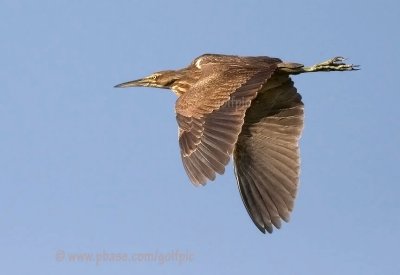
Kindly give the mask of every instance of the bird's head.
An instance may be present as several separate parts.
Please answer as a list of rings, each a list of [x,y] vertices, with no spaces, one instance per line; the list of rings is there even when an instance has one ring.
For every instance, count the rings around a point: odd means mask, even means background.
[[[167,71],[162,71],[154,73],[144,78],[126,82],[119,84],[114,87],[118,88],[139,87],[151,87],[158,88],[173,89],[175,83],[182,77],[182,73],[180,71],[166,70]]]

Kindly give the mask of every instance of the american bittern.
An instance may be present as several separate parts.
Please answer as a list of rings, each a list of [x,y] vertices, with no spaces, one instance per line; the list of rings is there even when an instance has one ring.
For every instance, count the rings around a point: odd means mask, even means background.
[[[309,72],[330,71],[349,71],[358,69],[358,66],[343,63],[344,58],[337,57],[310,67],[295,63],[286,63],[277,58],[263,57],[245,57],[211,54],[205,54],[195,59],[188,67],[178,70],[161,71],[141,79],[127,82],[114,86],[120,88],[141,86],[171,89],[178,97],[175,108],[177,121],[179,128],[179,142],[183,164],[187,174],[194,185],[205,185],[208,180],[214,180],[217,173],[222,175],[233,153],[235,173],[240,193],[244,204],[255,225],[264,233],[273,231],[273,226],[280,229],[282,220],[288,222],[296,195],[299,178],[299,147],[298,143],[303,127],[303,103],[289,75]]]

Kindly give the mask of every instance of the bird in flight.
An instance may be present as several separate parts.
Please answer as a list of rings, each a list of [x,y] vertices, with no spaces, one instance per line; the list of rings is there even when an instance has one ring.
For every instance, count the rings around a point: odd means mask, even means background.
[[[274,227],[280,229],[282,220],[288,223],[298,188],[300,163],[299,152],[299,140],[303,128],[304,108],[300,95],[294,86],[290,75],[312,72],[345,71],[357,70],[359,66],[344,63],[344,58],[337,57],[309,67],[296,63],[284,62],[280,59],[264,56],[248,57],[214,54],[205,54],[198,57],[186,68],[156,72],[144,78],[119,84],[115,86],[119,88],[136,87],[152,87],[170,89],[178,96],[175,107],[177,121],[179,129],[179,141],[181,156],[184,168],[191,182],[195,185],[204,185],[210,180],[214,180],[217,174],[223,174],[228,163],[233,155],[235,173],[241,197],[249,215],[260,231],[272,233]]]

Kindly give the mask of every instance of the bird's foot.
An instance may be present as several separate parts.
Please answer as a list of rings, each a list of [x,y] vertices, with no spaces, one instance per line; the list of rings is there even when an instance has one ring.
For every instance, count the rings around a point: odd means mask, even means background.
[[[294,63],[282,63],[278,64],[278,71],[291,74],[298,74],[310,72],[317,72],[326,71],[324,72],[333,71],[348,71],[359,70],[359,65],[349,64],[344,63],[345,58],[338,56],[340,57],[335,57],[324,62],[310,66],[303,66],[302,64]]]
[[[349,64],[343,63],[346,59],[343,57],[338,56],[340,57],[335,57],[324,62],[308,67],[303,67],[304,72],[309,72],[328,71],[346,71],[359,70],[359,65]]]

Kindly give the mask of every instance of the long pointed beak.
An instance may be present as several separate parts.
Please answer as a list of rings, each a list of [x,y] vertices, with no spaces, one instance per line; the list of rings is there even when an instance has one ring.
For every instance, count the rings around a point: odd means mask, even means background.
[[[149,86],[148,79],[144,78],[145,79],[141,79],[125,82],[114,86],[114,88],[121,88],[136,87]]]

